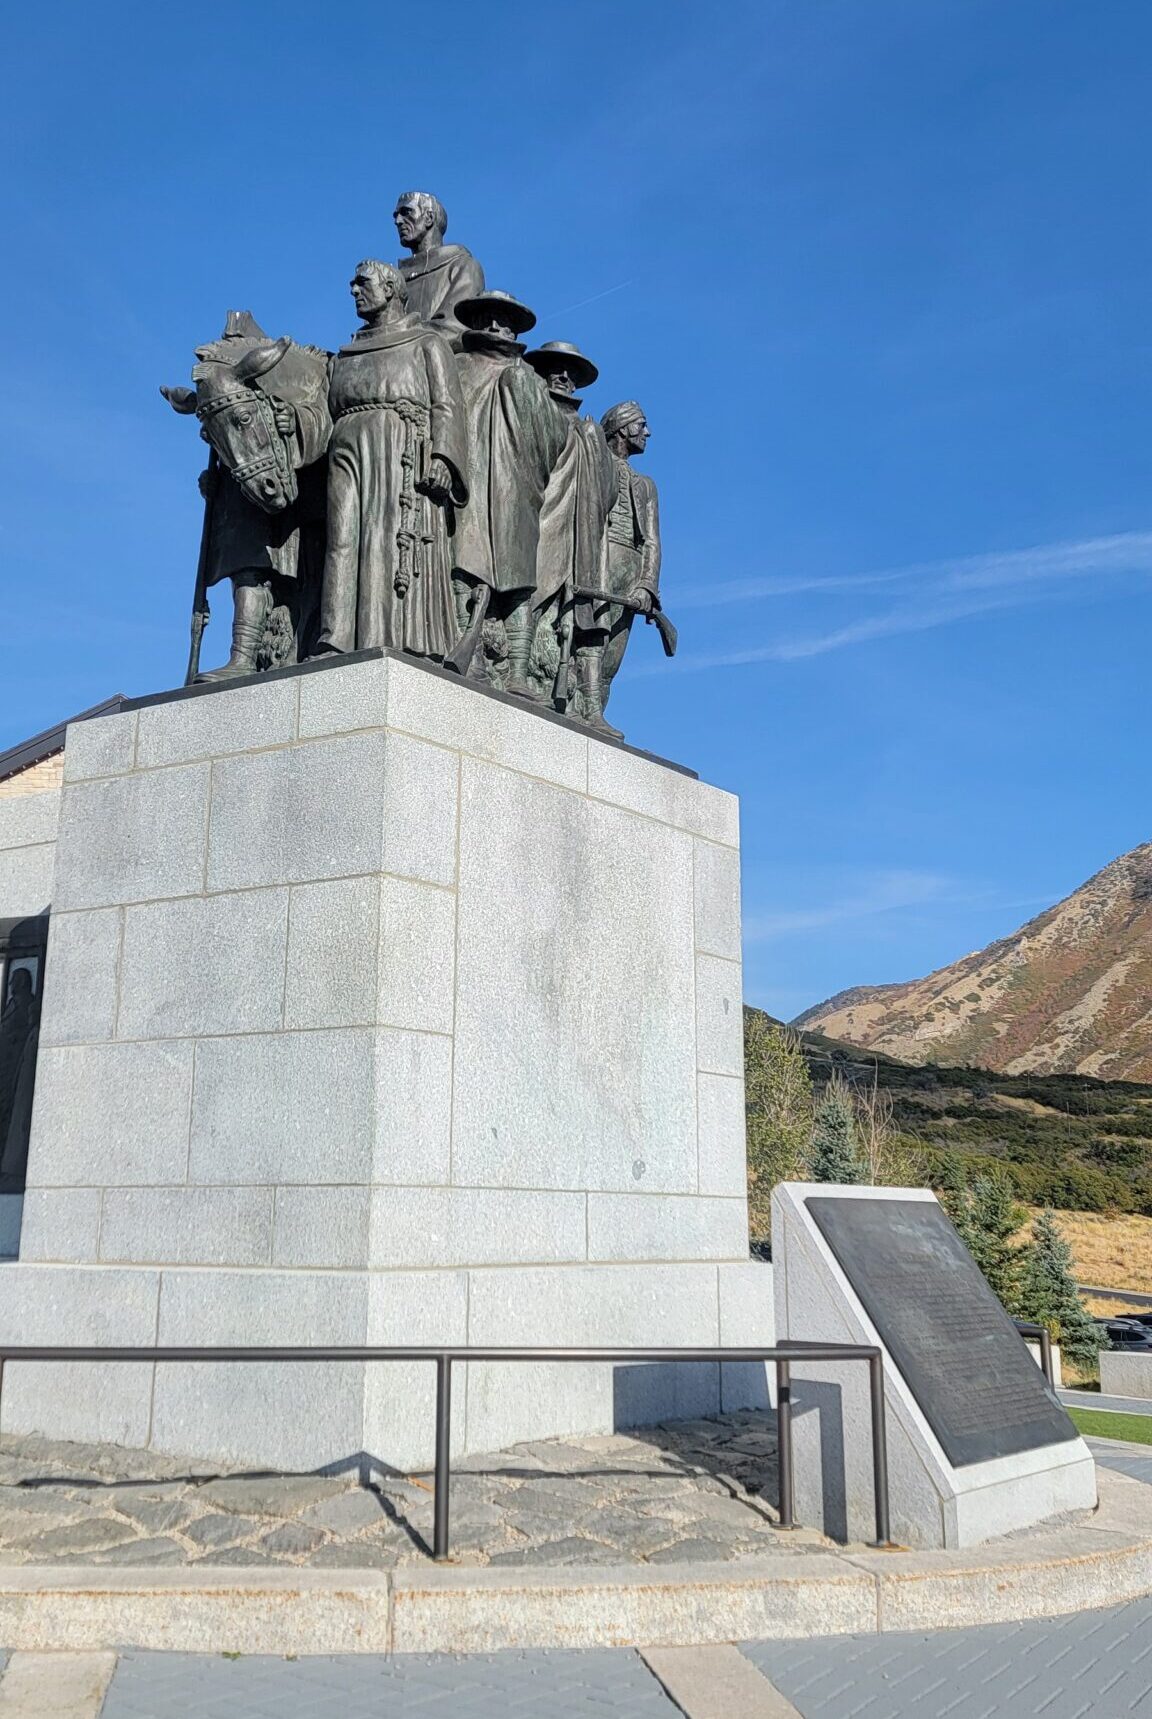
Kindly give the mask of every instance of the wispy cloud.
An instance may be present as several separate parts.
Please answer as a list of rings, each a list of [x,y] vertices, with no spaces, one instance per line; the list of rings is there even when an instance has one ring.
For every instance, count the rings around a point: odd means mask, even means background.
[[[1003,911],[1040,908],[1050,905],[1056,895],[1004,900],[996,889],[924,870],[892,868],[871,872],[849,880],[827,898],[814,904],[770,912],[746,914],[744,922],[744,941],[750,945],[924,907],[982,906]]]
[[[811,906],[746,915],[743,928],[744,941],[754,943],[824,928],[837,924],[954,898],[957,887],[954,881],[934,873],[903,869],[892,869],[871,874],[849,884],[829,899]]]
[[[1152,531],[1069,541],[860,574],[824,578],[776,576],[731,581],[711,588],[696,587],[677,599],[676,609],[710,607],[806,593],[859,593],[864,597],[878,588],[892,588],[898,598],[890,607],[825,631],[776,640],[764,646],[679,659],[681,672],[808,658],[875,639],[928,630],[983,613],[1043,601],[1074,580],[1131,574],[1152,575]]]

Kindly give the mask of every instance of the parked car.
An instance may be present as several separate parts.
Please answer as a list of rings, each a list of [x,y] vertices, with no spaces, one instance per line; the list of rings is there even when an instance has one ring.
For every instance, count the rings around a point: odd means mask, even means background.
[[[1109,1340],[1111,1347],[1115,1349],[1152,1349],[1152,1330],[1135,1319],[1121,1317],[1109,1319],[1098,1319],[1094,1322],[1103,1329]]]

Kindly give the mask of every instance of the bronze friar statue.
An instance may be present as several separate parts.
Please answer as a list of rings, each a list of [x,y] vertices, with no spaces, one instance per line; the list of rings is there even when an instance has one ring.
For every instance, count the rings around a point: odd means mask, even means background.
[[[407,287],[409,311],[444,335],[455,348],[459,346],[464,327],[455,316],[455,305],[484,291],[483,267],[464,246],[444,244],[448,216],[442,203],[430,193],[410,190],[399,196],[393,217],[401,243],[411,254],[398,262]]]
[[[448,341],[407,310],[405,280],[398,267],[371,258],[359,263],[350,286],[363,328],[336,354],[331,370],[327,542],[317,655],[383,646],[440,661],[458,636],[450,582],[455,511],[468,499],[466,436],[459,380]]]

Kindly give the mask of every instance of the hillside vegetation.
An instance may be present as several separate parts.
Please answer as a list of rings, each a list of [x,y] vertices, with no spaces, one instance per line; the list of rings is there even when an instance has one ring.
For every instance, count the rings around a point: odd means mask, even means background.
[[[838,1072],[854,1089],[876,1087],[891,1104],[891,1124],[897,1143],[918,1165],[921,1181],[937,1184],[949,1164],[968,1182],[997,1165],[1007,1173],[1019,1198],[1029,1205],[1092,1213],[1133,1212],[1152,1216],[1152,1085],[1077,1075],[1009,1075],[971,1067],[914,1066],[879,1052],[866,1052],[813,1030],[798,1033],[817,1093]],[[756,1034],[748,1040],[753,1058]]]

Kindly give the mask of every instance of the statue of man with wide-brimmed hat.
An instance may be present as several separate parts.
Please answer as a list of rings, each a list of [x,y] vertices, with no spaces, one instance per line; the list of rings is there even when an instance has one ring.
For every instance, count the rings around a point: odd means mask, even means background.
[[[597,380],[598,368],[570,342],[551,341],[526,355],[526,361],[540,375],[566,428],[566,442],[551,475],[541,511],[537,567],[536,607],[540,616],[536,655],[539,662],[556,662],[550,693],[557,708],[579,716],[595,727],[616,734],[603,720],[600,687],[601,661],[608,630],[606,604],[595,604],[578,593],[600,587],[602,545],[608,515],[616,494],[616,468],[602,428],[593,418],[581,415],[577,392]],[[545,649],[549,631],[555,634],[559,648]]]
[[[455,542],[454,579],[462,642],[445,662],[464,674],[478,660],[485,618],[502,621],[506,640],[507,672],[504,690],[530,699],[539,696],[528,679],[533,642],[540,512],[549,477],[566,441],[567,429],[538,374],[524,360],[520,337],[535,325],[535,313],[508,293],[488,290],[456,305],[456,315],[466,329],[457,363],[463,397],[471,479],[469,505],[460,517]]]

